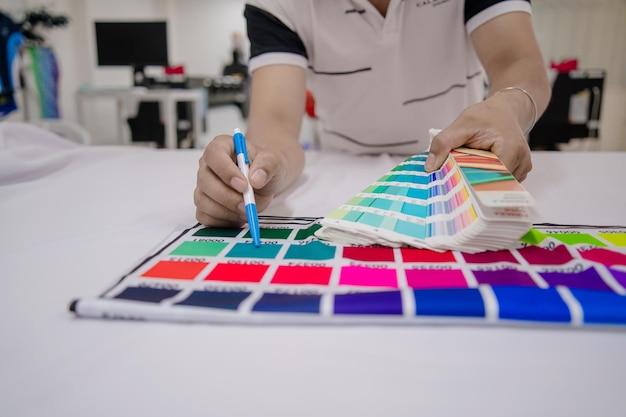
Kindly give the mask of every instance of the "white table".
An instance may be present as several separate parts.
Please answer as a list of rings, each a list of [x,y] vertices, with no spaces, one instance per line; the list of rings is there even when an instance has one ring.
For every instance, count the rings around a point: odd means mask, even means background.
[[[0,174],[11,160],[24,168],[22,174],[0,187],[0,415],[5,416],[320,416],[624,416],[626,403],[624,393],[626,330],[569,330],[561,328],[430,326],[406,327],[370,326],[347,327],[295,326],[192,325],[76,319],[66,308],[75,296],[98,295],[175,229],[195,223],[192,196],[200,151],[110,147],[50,146],[51,140],[22,149],[2,149],[2,130],[0,126]],[[536,222],[626,224],[626,196],[623,183],[626,173],[626,153],[538,153],[533,154],[535,167],[525,184],[538,202]],[[306,170],[297,186],[277,198],[267,214],[310,216],[322,216],[393,166],[400,158],[308,153]]]
[[[131,140],[123,126],[127,118],[133,114],[132,108],[136,109],[138,102],[143,101],[159,102],[165,127],[165,147],[171,149],[178,147],[177,132],[177,122],[176,103],[181,102],[189,102],[193,104],[192,120],[194,139],[198,140],[201,134],[203,114],[207,107],[207,99],[206,92],[202,89],[150,89],[137,87],[135,88],[88,88],[80,89],[76,94],[78,114],[78,122],[85,127],[86,121],[84,112],[86,100],[114,99],[116,103],[118,121],[117,128],[118,137],[122,139],[122,144],[129,145]]]

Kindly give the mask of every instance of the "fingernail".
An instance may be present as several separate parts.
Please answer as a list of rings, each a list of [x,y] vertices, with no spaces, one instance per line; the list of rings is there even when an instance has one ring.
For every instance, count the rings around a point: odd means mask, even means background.
[[[256,170],[253,174],[251,178],[251,183],[257,188],[264,186],[267,180],[267,173],[263,170]]]
[[[240,192],[245,192],[247,188],[247,184],[245,181],[238,177],[233,177],[230,183],[232,188]]]
[[[426,171],[433,171],[435,168],[436,158],[435,154],[429,152],[424,167]]]

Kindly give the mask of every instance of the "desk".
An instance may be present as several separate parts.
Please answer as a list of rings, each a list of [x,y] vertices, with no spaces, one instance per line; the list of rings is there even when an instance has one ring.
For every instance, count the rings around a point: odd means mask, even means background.
[[[117,107],[118,125],[117,127],[118,137],[122,139],[123,144],[130,145],[130,138],[122,127],[128,117],[134,113],[131,109],[136,107],[137,103],[141,101],[154,101],[160,103],[165,126],[165,148],[177,148],[176,113],[176,102],[191,102],[193,106],[193,127],[194,139],[198,140],[202,131],[202,125],[203,113],[207,106],[206,92],[202,89],[148,89],[139,87],[137,88],[92,88],[80,89],[76,94],[78,113],[78,122],[85,127],[84,105],[87,100],[102,99],[114,99]]]
[[[51,141],[43,141],[37,150],[14,152],[15,158],[28,156],[40,169],[26,181],[0,186],[0,264],[3,272],[0,281],[0,415],[13,416],[222,416],[500,416],[624,416],[623,377],[626,373],[626,331],[510,327],[416,326],[298,327],[294,326],[194,325],[76,319],[67,310],[68,301],[79,295],[97,295],[174,230],[195,223],[192,197],[200,150],[162,150],[128,147],[65,147],[53,151],[44,149]],[[525,184],[538,202],[536,222],[626,224],[626,194],[621,180],[626,177],[626,153],[599,153],[537,152],[533,154],[534,168]],[[400,158],[385,156],[355,156],[308,152],[306,170],[296,186],[279,196],[266,214],[322,216],[396,164]],[[0,152],[0,168],[6,165],[6,149]]]

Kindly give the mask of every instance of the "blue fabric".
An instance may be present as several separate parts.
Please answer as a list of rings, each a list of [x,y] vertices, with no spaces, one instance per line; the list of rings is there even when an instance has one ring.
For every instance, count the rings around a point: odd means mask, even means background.
[[[19,53],[19,46],[23,43],[24,38],[20,31],[20,27],[7,15],[0,13],[0,117],[6,116],[17,109],[17,105],[14,98],[15,84],[13,77],[14,62]]]

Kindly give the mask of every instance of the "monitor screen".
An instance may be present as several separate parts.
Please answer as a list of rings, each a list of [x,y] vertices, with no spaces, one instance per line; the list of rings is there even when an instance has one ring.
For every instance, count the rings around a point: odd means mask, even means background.
[[[135,22],[127,21],[125,22],[95,22],[95,29],[98,66],[131,66],[137,69],[149,65],[168,66],[167,25],[165,21],[149,21]]]

